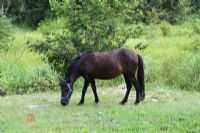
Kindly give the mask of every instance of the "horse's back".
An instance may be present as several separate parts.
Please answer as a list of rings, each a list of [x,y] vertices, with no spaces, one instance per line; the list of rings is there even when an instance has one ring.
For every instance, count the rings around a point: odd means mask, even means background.
[[[89,53],[83,57],[81,62],[80,63],[80,70],[83,75],[90,75],[95,78],[106,79],[114,78],[119,75],[123,73],[130,73],[131,75],[130,71],[132,71],[137,68],[137,63],[138,61],[137,54],[130,50],[126,49],[117,49],[119,50],[115,50],[108,52],[93,52]]]

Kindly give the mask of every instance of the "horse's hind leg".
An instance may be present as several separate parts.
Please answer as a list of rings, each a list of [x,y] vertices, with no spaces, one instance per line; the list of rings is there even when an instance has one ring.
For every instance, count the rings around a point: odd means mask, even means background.
[[[136,92],[136,97],[135,104],[139,104],[140,100],[140,95],[139,84],[135,77],[131,79],[131,81],[133,84],[135,88]]]
[[[85,93],[86,93],[89,83],[87,80],[85,80],[83,89],[82,90],[82,94],[81,99],[78,105],[82,105],[84,102]]]
[[[132,85],[130,80],[125,76],[124,77],[126,84],[127,90],[125,95],[123,99],[120,103],[120,104],[124,105],[128,100],[128,98]]]
[[[95,80],[91,80],[91,84],[94,95],[95,99],[95,103],[98,103],[99,101],[99,100],[96,90]]]

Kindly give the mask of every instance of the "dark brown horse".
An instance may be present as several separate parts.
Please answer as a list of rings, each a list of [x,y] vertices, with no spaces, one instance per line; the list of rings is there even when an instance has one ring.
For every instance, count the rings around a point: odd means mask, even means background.
[[[132,86],[133,84],[136,90],[136,97],[135,104],[137,104],[145,98],[144,72],[143,66],[143,62],[142,57],[134,52],[127,49],[119,49],[109,52],[85,52],[80,55],[75,59],[72,62],[66,74],[65,75],[65,79],[60,81],[61,93],[61,104],[65,106],[66,105],[67,105],[69,101],[73,91],[73,85],[76,80],[81,76],[85,79],[83,88],[82,93],[81,99],[78,105],[80,105],[84,103],[84,98],[88,85],[91,84],[95,99],[95,103],[99,103],[99,99],[96,90],[95,79],[112,79],[122,74],[123,74],[126,83],[127,89],[126,93],[123,99],[120,103],[120,104],[124,104],[127,102],[128,98]],[[137,79],[136,76],[136,71],[137,73]]]

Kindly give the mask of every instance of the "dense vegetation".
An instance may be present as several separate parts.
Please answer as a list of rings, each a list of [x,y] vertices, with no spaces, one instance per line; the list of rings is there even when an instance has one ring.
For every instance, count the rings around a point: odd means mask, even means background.
[[[64,0],[60,1],[54,0],[45,1],[37,0],[32,1],[26,0],[19,0],[15,1],[9,0],[3,0],[0,4],[1,13],[0,26],[0,89],[10,93],[30,93],[40,91],[55,90],[57,85],[57,79],[58,75],[62,75],[73,58],[85,50],[103,51],[110,50],[122,47],[127,47],[140,53],[144,56],[146,81],[148,88],[155,88],[155,86],[169,86],[173,88],[177,88],[191,90],[200,90],[200,17],[200,4],[198,0],[171,0],[165,1],[149,0],[145,1],[141,0],[128,1],[112,0],[98,0],[94,1],[78,0]],[[123,83],[122,79],[118,77],[116,85]],[[101,86],[105,84],[108,85],[108,82],[98,82]],[[80,80],[77,84],[79,89],[82,84]]]

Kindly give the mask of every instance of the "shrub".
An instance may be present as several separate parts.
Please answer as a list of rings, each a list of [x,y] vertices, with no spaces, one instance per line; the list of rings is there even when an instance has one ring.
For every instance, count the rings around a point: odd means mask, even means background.
[[[162,32],[162,35],[165,36],[169,35],[170,31],[170,26],[169,22],[165,21],[160,24],[160,28]]]
[[[33,67],[28,67],[23,64],[16,61],[8,60],[3,60],[5,61],[0,61],[0,86],[3,86],[1,87],[6,89],[4,90],[8,93],[14,93],[19,94],[36,92],[40,91],[44,91],[55,90],[56,88],[57,83],[56,82],[57,80],[56,75],[50,67],[49,65],[45,64],[32,68]]]
[[[53,20],[47,19],[43,21],[39,24],[39,26],[37,30],[45,35],[48,35],[56,31],[62,30],[62,29],[67,27],[67,19],[63,17],[59,17]]]
[[[130,33],[132,38],[138,38],[144,34],[144,30],[142,29],[144,29],[142,25],[134,25],[130,27]]]
[[[77,50],[75,46],[71,41],[71,32],[70,32],[67,30],[61,30],[52,33],[48,35],[45,36],[47,37],[43,40],[36,40],[28,39],[32,41],[28,41],[28,47],[35,51],[45,55],[46,59],[45,57],[44,60],[49,62],[54,68],[56,70],[59,72],[63,72],[66,71],[67,66],[70,61],[74,58],[74,56],[78,54]]]

